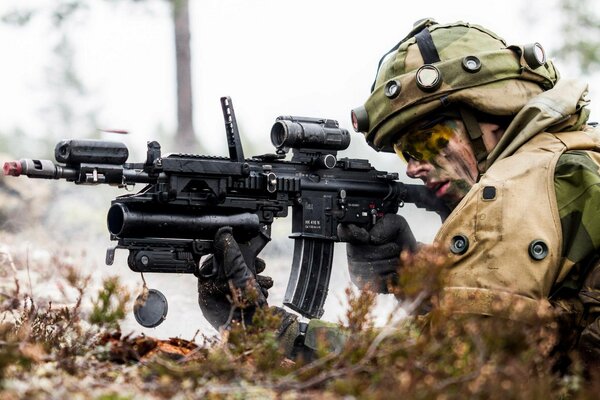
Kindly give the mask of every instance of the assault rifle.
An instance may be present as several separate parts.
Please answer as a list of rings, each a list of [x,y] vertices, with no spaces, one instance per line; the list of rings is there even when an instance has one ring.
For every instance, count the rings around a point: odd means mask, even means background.
[[[328,289],[338,223],[351,223],[368,228],[386,213],[396,213],[404,203],[413,203],[417,206],[436,211],[444,218],[448,212],[447,208],[421,185],[411,185],[398,182],[398,174],[375,170],[366,159],[337,158],[337,151],[346,149],[350,142],[349,132],[330,119],[283,116],[277,118],[271,130],[271,140],[276,149],[275,153],[255,156],[249,159],[244,157],[233,107],[229,96],[221,99],[230,158],[188,154],[173,154],[162,156],[159,142],[148,142],[146,161],[139,163],[126,163],[129,149],[121,142],[70,139],[59,142],[55,149],[55,161],[25,159],[4,163],[4,174],[15,176],[25,175],[31,178],[62,179],[79,184],[106,184],[126,187],[140,182],[147,185],[137,193],[119,196],[113,200],[107,216],[107,224],[111,239],[117,242],[116,246],[107,250],[106,261],[108,265],[113,264],[115,249],[129,250],[128,265],[134,272],[180,273],[198,274],[200,257],[213,253],[214,235],[220,227],[231,226],[249,268],[255,271],[255,258],[271,239],[271,225],[275,218],[288,217],[288,209],[292,209],[292,238],[295,243],[290,277],[284,299],[285,305],[309,318],[321,318]],[[291,161],[284,160],[291,148]]]

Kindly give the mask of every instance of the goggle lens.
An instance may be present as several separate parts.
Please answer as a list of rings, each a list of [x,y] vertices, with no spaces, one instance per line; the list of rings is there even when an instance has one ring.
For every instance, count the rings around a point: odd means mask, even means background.
[[[408,128],[406,134],[402,135],[394,145],[394,149],[397,155],[407,163],[411,160],[420,161],[424,160],[429,161],[439,154],[448,144],[450,139],[454,134],[454,130],[450,119],[445,116],[441,116],[434,119],[419,123]]]

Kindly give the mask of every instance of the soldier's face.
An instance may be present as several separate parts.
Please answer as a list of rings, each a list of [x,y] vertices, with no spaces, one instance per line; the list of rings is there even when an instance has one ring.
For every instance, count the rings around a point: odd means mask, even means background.
[[[478,176],[477,161],[470,144],[469,138],[462,121],[455,119],[443,119],[441,120],[418,125],[401,138],[395,146],[396,152],[407,160],[407,175],[412,178],[421,179],[425,184],[437,197],[441,198],[451,207],[455,207],[476,182]]]

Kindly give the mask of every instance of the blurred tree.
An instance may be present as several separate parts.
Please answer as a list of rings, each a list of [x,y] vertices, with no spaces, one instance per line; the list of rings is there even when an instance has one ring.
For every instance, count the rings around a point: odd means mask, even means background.
[[[557,56],[561,59],[567,62],[576,64],[583,73],[591,73],[600,69],[600,10],[597,0],[559,0],[558,4],[561,14],[561,23],[560,30],[561,34],[560,45],[556,52]]]
[[[201,149],[195,134],[193,119],[193,106],[191,61],[189,11],[189,0],[160,0],[169,3],[172,15],[174,30],[177,97],[177,128],[173,145],[177,151],[187,151],[191,148]],[[79,11],[89,9],[89,0],[58,0],[51,5],[50,12],[50,17],[53,24],[56,28],[61,28]],[[35,15],[40,13],[42,9],[30,8],[32,9],[18,8],[2,16],[2,22],[24,27]],[[77,90],[83,91],[83,84],[78,80],[69,58],[67,68],[64,75],[66,87],[72,87]],[[69,56],[71,59],[75,50],[71,47],[66,34],[66,30],[60,29],[61,37],[59,45],[55,48],[55,52],[69,50]],[[63,102],[61,105],[63,116],[68,109]],[[143,3],[151,0],[127,0],[137,3]],[[109,2],[117,2],[125,0],[103,0]]]
[[[175,143],[175,146],[181,150],[193,148],[198,148],[198,142],[195,133],[193,123],[193,107],[192,84],[190,39],[189,12],[189,4],[188,0],[169,0],[172,4],[174,27],[177,81],[177,118],[178,124]]]
[[[50,7],[26,8],[16,8],[1,17],[2,22],[15,26],[22,27],[30,23],[34,18],[41,14],[47,19],[53,29],[53,34],[48,37],[48,46],[51,50],[51,59],[44,67],[44,75],[46,80],[47,88],[45,92],[46,100],[41,110],[47,131],[41,137],[31,138],[27,141],[29,148],[34,147],[37,153],[48,157],[52,155],[52,151],[57,137],[65,132],[74,132],[87,137],[92,137],[97,134],[96,125],[97,107],[89,97],[89,93],[83,81],[79,76],[75,63],[76,49],[72,41],[69,22],[75,14],[86,9],[86,4],[81,1],[58,1]],[[11,141],[12,134],[5,140]]]

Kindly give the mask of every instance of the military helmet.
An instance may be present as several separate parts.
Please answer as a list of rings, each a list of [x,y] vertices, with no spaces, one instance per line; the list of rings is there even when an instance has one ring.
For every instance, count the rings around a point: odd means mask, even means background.
[[[352,110],[352,122],[355,130],[364,134],[369,145],[379,151],[393,152],[393,143],[404,133],[405,128],[432,113],[451,109],[456,106],[468,108],[492,116],[513,116],[533,97],[554,86],[560,76],[551,61],[547,60],[543,49],[539,43],[522,46],[507,46],[504,40],[481,26],[460,22],[442,25],[431,19],[426,19],[417,22],[411,32],[381,59],[371,93],[364,106]]]

